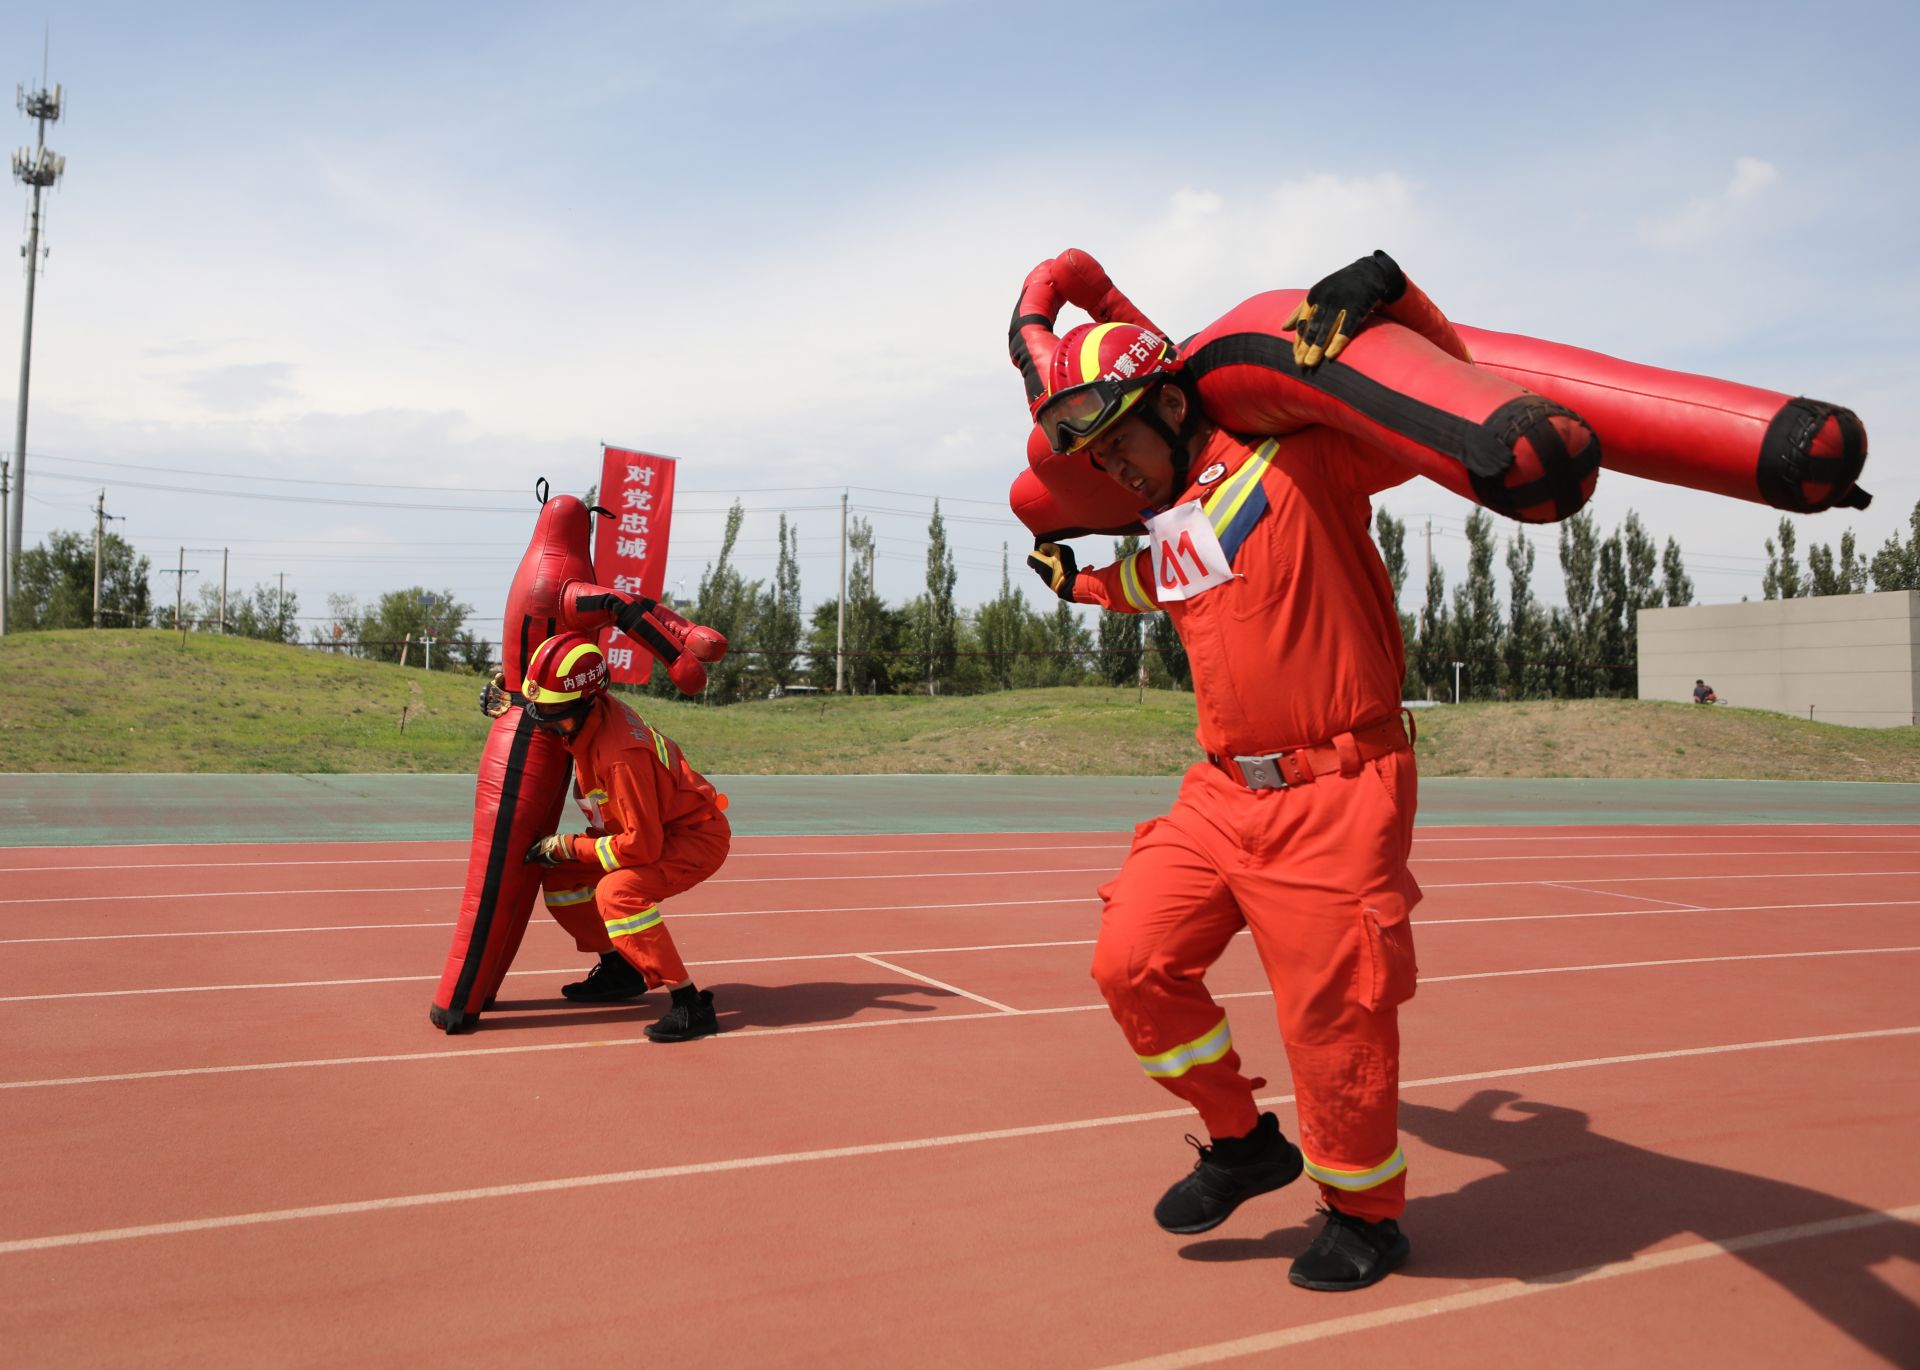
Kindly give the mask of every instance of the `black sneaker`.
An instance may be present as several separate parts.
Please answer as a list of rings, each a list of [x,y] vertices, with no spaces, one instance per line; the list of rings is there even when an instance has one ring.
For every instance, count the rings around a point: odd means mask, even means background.
[[[592,1003],[613,1002],[638,998],[648,992],[644,976],[615,951],[600,953],[600,959],[584,980],[562,986],[562,995],[570,1001]]]
[[[1198,1159],[1191,1173],[1172,1186],[1155,1206],[1154,1219],[1167,1232],[1191,1235],[1216,1228],[1246,1199],[1281,1188],[1301,1175],[1303,1167],[1302,1153],[1280,1132],[1276,1115],[1266,1112],[1246,1137],[1220,1140],[1208,1147],[1189,1135],[1186,1140],[1197,1149]]]
[[[717,1034],[719,1029],[711,991],[703,990],[685,999],[676,999],[660,1020],[645,1029],[645,1034],[655,1042],[679,1042]]]
[[[1325,1207],[1327,1222],[1313,1244],[1292,1263],[1289,1276],[1292,1284],[1314,1290],[1338,1292],[1367,1288],[1404,1264],[1410,1255],[1410,1244],[1395,1220],[1368,1221]]]

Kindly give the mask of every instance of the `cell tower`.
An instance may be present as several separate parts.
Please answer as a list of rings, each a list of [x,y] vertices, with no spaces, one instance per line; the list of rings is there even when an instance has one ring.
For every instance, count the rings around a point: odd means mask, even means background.
[[[0,549],[0,632],[7,631],[6,619],[23,533],[27,423],[34,299],[41,258],[40,239],[42,191],[59,183],[67,160],[45,145],[46,124],[60,119],[63,90],[57,83],[51,90],[17,87],[17,107],[37,124],[35,148],[15,151],[11,163],[15,179],[32,188],[28,238],[22,250],[26,265],[26,287],[15,439],[11,471],[11,507],[4,511],[6,539]]]

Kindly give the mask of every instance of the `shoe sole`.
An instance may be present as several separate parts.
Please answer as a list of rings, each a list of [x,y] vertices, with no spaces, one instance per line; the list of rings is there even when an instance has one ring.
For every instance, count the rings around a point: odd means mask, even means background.
[[[1177,1235],[1194,1235],[1210,1231],[1221,1225],[1246,1201],[1277,1190],[1297,1180],[1304,1171],[1304,1159],[1296,1146],[1294,1150],[1292,1170],[1272,1183],[1260,1188],[1250,1190],[1214,1218],[1194,1225],[1172,1226],[1156,1221],[1163,1231]]]
[[[708,1030],[683,1034],[657,1034],[650,1029],[646,1030],[645,1034],[650,1041],[665,1043],[675,1043],[701,1039],[718,1034],[719,1030],[717,1028]]]
[[[615,994],[578,995],[569,993],[563,987],[562,994],[564,999],[576,1003],[602,1003],[623,1002],[643,998],[648,991],[644,989],[626,993]]]
[[[1290,1273],[1289,1280],[1294,1286],[1321,1292],[1349,1292],[1369,1287],[1405,1265],[1410,1255],[1410,1244],[1403,1234],[1399,1241],[1383,1255],[1378,1263],[1365,1279],[1352,1282],[1321,1281],[1309,1280]]]

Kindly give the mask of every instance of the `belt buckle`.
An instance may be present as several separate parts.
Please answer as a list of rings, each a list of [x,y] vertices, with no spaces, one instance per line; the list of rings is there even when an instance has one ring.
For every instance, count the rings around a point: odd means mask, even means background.
[[[1236,756],[1232,758],[1242,777],[1245,786],[1252,790],[1289,788],[1289,784],[1281,772],[1279,764],[1281,753],[1257,756]]]

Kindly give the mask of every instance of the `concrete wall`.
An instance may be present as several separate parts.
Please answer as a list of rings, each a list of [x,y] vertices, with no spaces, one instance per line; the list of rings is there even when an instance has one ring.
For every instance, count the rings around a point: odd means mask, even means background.
[[[1833,723],[1873,727],[1912,726],[1920,709],[1920,591],[1885,592],[1639,611],[1637,627],[1640,698],[1690,701],[1695,679],[1706,679],[1724,703],[1779,711]]]

